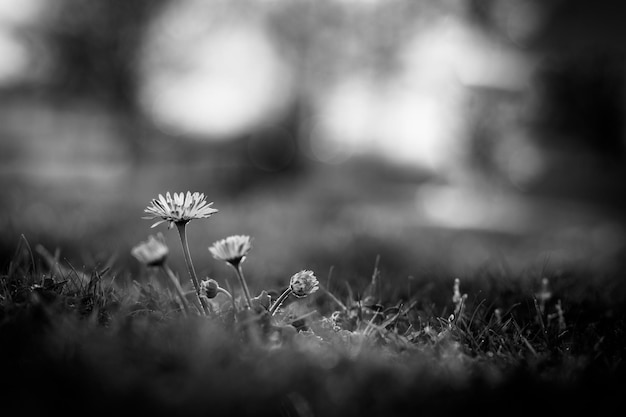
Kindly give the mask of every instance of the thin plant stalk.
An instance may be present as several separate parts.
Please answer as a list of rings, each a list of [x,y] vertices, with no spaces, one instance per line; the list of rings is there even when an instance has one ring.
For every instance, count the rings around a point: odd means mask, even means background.
[[[234,305],[234,299],[232,295],[229,291],[218,285],[217,289],[217,293],[221,293],[227,296],[232,303],[233,301],[233,307]]]
[[[219,287],[217,291],[226,295],[232,302],[233,298],[232,294],[225,289],[221,287]]]
[[[233,320],[234,320],[237,309],[234,297],[232,295],[229,291],[221,287],[218,287],[218,293],[221,293],[227,296],[230,300],[232,305],[233,311]]]
[[[232,308],[232,315],[233,323],[236,319],[236,315],[238,312],[238,310],[235,299],[232,295],[233,290],[230,284],[229,280],[227,280],[226,283],[228,290],[224,290],[227,291],[231,298]]]
[[[269,313],[273,316],[277,310],[283,303],[288,297],[291,293],[291,289],[289,286],[279,297],[275,302],[269,309]]]
[[[181,223],[176,223],[183,249],[183,251],[188,269],[189,274],[196,291],[197,296],[199,299],[205,315],[208,314],[208,308],[205,301],[201,298],[200,286],[191,258],[187,239],[186,230],[186,223],[179,222]]]
[[[344,311],[347,311],[348,309],[345,304],[340,301],[334,294],[325,287],[321,287],[321,284],[320,286],[321,288],[334,302],[338,304],[340,308]]]
[[[233,310],[235,307],[235,303],[232,294],[227,290],[218,285],[215,293],[211,292],[211,296],[209,298],[209,292],[207,288],[206,293],[207,294],[201,297],[205,300],[205,301],[210,298],[214,298],[218,293],[221,293],[227,296],[233,306]]]
[[[184,309],[185,314],[188,315],[190,311],[189,310],[189,306],[183,290],[181,286],[179,281],[172,270],[165,264],[161,265],[161,269],[164,273],[172,282],[176,290],[177,294],[181,301],[181,303]]]
[[[242,287],[243,292],[245,297],[247,308],[251,308],[251,296],[244,277],[243,272],[241,265],[241,263],[240,263],[236,265],[238,266],[233,265],[233,266],[237,273],[238,278]]]

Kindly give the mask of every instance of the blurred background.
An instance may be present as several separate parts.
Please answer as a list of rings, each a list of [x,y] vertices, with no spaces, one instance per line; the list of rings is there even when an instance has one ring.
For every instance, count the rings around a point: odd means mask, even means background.
[[[589,271],[591,277],[623,272],[625,233],[626,84],[624,7],[621,3],[554,0],[77,0],[0,0],[0,260],[7,266],[23,233],[31,244],[57,250],[78,269],[113,262],[123,277],[140,269],[129,249],[159,230],[168,238],[173,266],[185,273],[177,232],[141,219],[145,206],[160,193],[191,190],[205,193],[220,211],[209,219],[191,222],[188,231],[197,272],[219,278],[231,271],[210,257],[206,247],[231,233],[253,235],[255,245],[246,263],[250,285],[257,290],[263,285],[282,286],[291,274],[301,269],[313,269],[323,283],[332,269],[333,279],[367,283],[378,257],[382,276],[401,293],[414,282],[469,276],[483,271],[504,276],[527,275],[534,279],[571,270]]]

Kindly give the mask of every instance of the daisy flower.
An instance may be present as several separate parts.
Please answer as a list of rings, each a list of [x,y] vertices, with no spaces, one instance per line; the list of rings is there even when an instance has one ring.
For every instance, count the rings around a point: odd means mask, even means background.
[[[131,253],[138,261],[149,267],[159,267],[171,281],[177,292],[186,314],[190,311],[178,279],[170,268],[166,265],[166,259],[169,253],[169,249],[166,244],[163,234],[159,232],[156,237],[151,234],[146,242],[142,242],[132,248]]]
[[[248,253],[252,248],[250,236],[242,235],[233,235],[214,243],[209,249],[209,250],[215,259],[227,262],[235,266],[239,265],[245,258]]]
[[[236,272],[245,297],[247,307],[251,308],[251,297],[242,269],[241,264],[252,247],[250,236],[244,235],[233,235],[214,243],[209,249],[209,250],[215,259],[224,261],[231,265],[235,270]]]
[[[201,296],[200,284],[192,262],[187,239],[186,228],[187,223],[193,219],[208,218],[219,210],[210,207],[214,202],[207,203],[204,194],[196,192],[192,193],[188,191],[187,193],[174,193],[173,198],[168,191],[164,197],[160,193],[158,199],[153,199],[148,207],[144,211],[150,215],[142,218],[147,219],[161,219],[155,223],[150,227],[154,227],[165,222],[169,223],[168,228],[172,228],[175,224],[178,230],[189,274],[192,282],[195,288],[197,297],[204,310],[205,316],[208,311],[208,306]]]
[[[172,228],[174,224],[185,224],[194,219],[207,218],[219,211],[211,207],[213,202],[207,203],[204,194],[196,192],[192,193],[188,191],[187,193],[174,193],[173,196],[167,191],[165,197],[160,193],[158,199],[153,199],[148,207],[144,211],[150,215],[142,218],[145,219],[161,219],[155,223],[150,227],[155,227],[160,224],[169,221],[168,228]]]
[[[162,233],[158,233],[156,237],[152,235],[149,236],[147,241],[139,243],[139,244],[132,248],[131,253],[138,261],[148,266],[161,266],[165,261],[169,253],[169,249],[165,243],[164,237]]]

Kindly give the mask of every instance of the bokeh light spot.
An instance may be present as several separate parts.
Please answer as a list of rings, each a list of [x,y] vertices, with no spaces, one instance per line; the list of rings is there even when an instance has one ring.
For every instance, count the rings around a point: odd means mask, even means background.
[[[30,58],[29,53],[24,43],[10,32],[0,28],[0,56],[3,56],[0,60],[0,85],[9,85],[19,80],[28,66]]]
[[[292,88],[290,68],[279,54],[267,31],[261,23],[253,21],[229,21],[222,24],[210,22],[203,28],[198,27],[199,15],[190,20],[189,15],[167,9],[161,19],[157,19],[154,30],[149,31],[143,50],[141,69],[140,101],[145,111],[158,127],[168,133],[185,134],[198,139],[214,140],[225,139],[247,132],[280,116],[289,103]],[[167,20],[186,19],[193,30],[174,30],[175,36],[167,36],[157,33]],[[193,3],[183,3],[181,7],[193,7]],[[181,26],[172,22],[175,27]]]

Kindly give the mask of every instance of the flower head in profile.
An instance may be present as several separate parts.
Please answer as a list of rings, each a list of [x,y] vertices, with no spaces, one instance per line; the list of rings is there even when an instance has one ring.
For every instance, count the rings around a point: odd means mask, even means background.
[[[290,283],[290,289],[292,294],[299,298],[304,297],[311,294],[315,292],[319,289],[319,283],[313,272],[309,270],[303,270],[291,276]]]
[[[156,237],[154,235],[150,235],[147,241],[139,243],[139,244],[132,248],[131,253],[137,260],[148,266],[161,266],[165,261],[169,253],[169,249],[165,243],[165,239],[162,233],[158,233]]]
[[[209,250],[215,259],[227,262],[237,267],[245,258],[252,247],[250,236],[244,235],[233,235],[214,243],[209,249]]]
[[[161,219],[155,223],[150,227],[155,227],[164,222],[169,222],[168,228],[172,228],[174,224],[185,224],[193,219],[208,218],[219,210],[210,207],[214,202],[207,203],[204,194],[196,192],[192,193],[188,191],[187,193],[174,193],[172,197],[168,191],[164,197],[160,193],[158,199],[153,199],[148,207],[144,211],[150,215],[142,218],[145,219]]]

